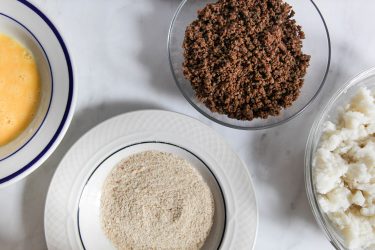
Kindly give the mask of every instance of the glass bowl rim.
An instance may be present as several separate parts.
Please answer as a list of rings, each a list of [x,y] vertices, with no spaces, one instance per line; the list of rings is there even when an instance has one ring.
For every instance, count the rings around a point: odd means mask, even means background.
[[[323,124],[327,115],[332,109],[337,100],[350,89],[355,86],[361,84],[363,80],[371,76],[375,76],[375,67],[372,67],[356,75],[345,83],[344,85],[337,90],[325,105],[322,111],[318,113],[312,126],[309,133],[305,150],[304,163],[304,170],[305,188],[309,204],[312,211],[315,219],[318,224],[323,231],[326,237],[335,248],[336,249],[348,249],[335,237],[335,231],[331,232],[329,228],[331,227],[330,222],[325,219],[324,213],[321,209],[317,200],[314,184],[312,172],[312,165],[313,157],[315,153],[313,150],[314,145],[320,140],[320,136],[318,137],[319,130]]]
[[[324,76],[317,91],[305,105],[296,112],[287,118],[271,124],[256,126],[244,126],[231,124],[220,120],[220,119],[215,118],[208,113],[202,110],[185,92],[182,87],[176,76],[173,66],[172,62],[171,47],[171,43],[172,31],[175,25],[175,22],[181,11],[183,7],[187,2],[192,0],[183,0],[180,4],[175,12],[169,27],[167,39],[167,45],[168,57],[171,73],[172,71],[173,78],[178,88],[186,100],[201,114],[210,120],[223,126],[229,127],[234,129],[245,130],[259,130],[271,128],[285,123],[289,121],[303,113],[314,101],[321,91],[326,81],[329,72],[331,61],[331,41],[329,32],[328,27],[324,18],[320,10],[317,6],[313,0],[309,0],[315,8],[324,26],[326,34],[328,49],[328,55],[327,66],[324,73]]]

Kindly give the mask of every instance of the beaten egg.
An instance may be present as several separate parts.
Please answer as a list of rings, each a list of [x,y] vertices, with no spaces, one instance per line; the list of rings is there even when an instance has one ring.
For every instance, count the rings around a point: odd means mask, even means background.
[[[28,126],[34,118],[40,102],[40,95],[41,89],[40,78],[36,61],[29,50],[28,50],[18,42],[12,38],[4,34],[0,34],[0,147],[10,142],[20,135]]]

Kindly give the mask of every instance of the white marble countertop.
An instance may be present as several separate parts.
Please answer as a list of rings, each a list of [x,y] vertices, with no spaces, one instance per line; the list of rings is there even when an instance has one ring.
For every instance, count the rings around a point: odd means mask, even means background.
[[[140,109],[153,108],[171,110],[187,114],[209,124],[226,139],[251,170],[259,206],[259,231],[255,249],[331,249],[330,245],[315,221],[309,207],[304,189],[303,164],[305,142],[315,114],[339,86],[356,74],[375,65],[375,34],[373,28],[375,1],[369,0],[354,1],[348,0],[315,0],[326,20],[331,35],[332,49],[332,61],[330,73],[325,86],[318,99],[304,114],[282,126],[262,131],[239,131],[213,124],[193,109],[185,100],[176,87],[171,76],[167,59],[166,40],[169,23],[180,0],[113,0],[109,1],[97,0],[33,0],[53,21],[57,25],[70,49],[75,67],[76,81],[79,93],[75,118],[66,136],[57,150],[47,162],[27,178],[9,187],[0,190],[0,250],[20,249],[37,250],[46,249],[43,227],[43,216],[46,193],[53,174],[60,160],[74,142],[85,132],[100,122],[117,114]]]

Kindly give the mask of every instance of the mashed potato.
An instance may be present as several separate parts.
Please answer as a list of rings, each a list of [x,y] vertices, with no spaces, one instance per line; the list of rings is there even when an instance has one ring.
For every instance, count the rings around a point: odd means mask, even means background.
[[[325,123],[321,140],[313,162],[313,174],[318,200],[322,210],[327,214],[334,226],[340,230],[346,242],[347,247],[351,249],[375,248],[375,111],[374,94],[369,89],[361,88],[351,101],[339,115],[337,124],[330,122]]]

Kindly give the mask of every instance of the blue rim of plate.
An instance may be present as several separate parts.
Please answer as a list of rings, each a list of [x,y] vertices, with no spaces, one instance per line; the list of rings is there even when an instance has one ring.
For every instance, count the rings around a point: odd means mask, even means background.
[[[9,158],[18,152],[26,146],[35,136],[43,125],[49,112],[53,97],[54,83],[54,81],[52,69],[49,58],[44,48],[38,39],[31,30],[26,27],[27,26],[23,24],[17,20],[10,16],[0,12],[0,16],[3,16],[8,18],[15,22],[25,29],[28,33],[29,32],[32,36],[37,42],[41,48],[47,60],[50,72],[51,80],[51,98],[50,98],[47,111],[43,118],[42,122],[32,136],[21,146],[16,150],[10,154],[0,159],[0,162],[5,160]]]
[[[67,103],[63,117],[55,133],[52,138],[44,149],[32,160],[26,165],[21,168],[17,171],[12,174],[0,179],[0,185],[11,180],[20,175],[26,171],[39,161],[49,150],[56,141],[60,134],[67,120],[72,107],[73,95],[73,71],[70,56],[68,52],[67,48],[60,34],[52,22],[48,19],[46,15],[42,13],[39,9],[32,4],[25,0],[16,0],[30,9],[40,17],[49,27],[52,31],[59,42],[64,54],[68,70],[69,78],[69,91],[68,96]]]
[[[84,190],[91,178],[98,169],[104,162],[115,154],[127,148],[138,145],[143,144],[155,143],[164,144],[176,147],[181,149],[191,154],[192,155],[201,162],[203,163],[203,164],[209,171],[213,177],[219,188],[221,196],[223,200],[224,210],[224,226],[223,230],[218,247],[219,250],[221,246],[226,235],[227,223],[228,223],[227,218],[228,218],[227,213],[227,203],[225,197],[224,192],[217,177],[216,176],[209,166],[198,156],[194,153],[187,149],[181,146],[172,143],[161,141],[142,141],[144,142],[139,142],[128,145],[120,148],[116,150],[110,154],[96,166],[96,167],[92,172],[85,183],[84,187],[83,187],[80,195],[79,202],[80,204],[83,193]],[[88,249],[86,248],[81,234],[80,223],[79,214],[80,216],[80,205],[78,206],[77,215],[77,222],[78,232],[81,244],[84,250]]]

